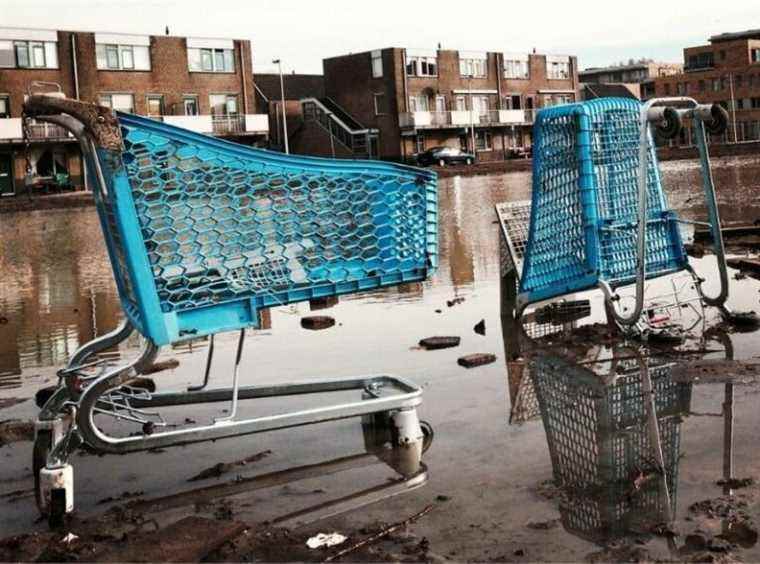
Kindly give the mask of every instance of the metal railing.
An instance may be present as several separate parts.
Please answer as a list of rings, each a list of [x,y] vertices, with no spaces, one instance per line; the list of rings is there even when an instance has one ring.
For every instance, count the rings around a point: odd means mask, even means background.
[[[212,116],[212,129],[214,134],[239,134],[245,132],[245,116],[236,114],[232,115]]]
[[[399,114],[399,123],[401,127],[428,128],[453,127],[466,127],[472,124],[477,125],[519,125],[532,124],[535,116],[535,110],[529,109],[503,110],[469,110],[405,112]]]
[[[314,121],[324,128],[336,140],[348,149],[356,156],[377,157],[371,154],[371,138],[377,138],[377,130],[371,129],[354,130],[349,127],[338,118],[326,107],[315,98],[302,99],[304,121]]]
[[[59,125],[55,125],[50,123],[38,122],[35,120],[30,120],[28,127],[28,132],[29,138],[34,140],[49,139],[63,139],[71,137],[68,131]]]

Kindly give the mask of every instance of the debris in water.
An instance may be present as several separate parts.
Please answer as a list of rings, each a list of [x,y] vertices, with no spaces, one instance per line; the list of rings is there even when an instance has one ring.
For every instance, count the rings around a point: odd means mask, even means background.
[[[141,490],[132,492],[126,491],[120,495],[115,497],[109,496],[98,501],[97,504],[103,504],[130,499],[142,496],[146,493]]]
[[[471,368],[493,363],[496,359],[496,355],[488,353],[475,353],[458,358],[457,363],[466,368]]]
[[[308,330],[322,330],[335,326],[335,319],[329,316],[308,316],[301,319],[301,327]]]
[[[165,370],[177,368],[180,364],[178,359],[174,358],[155,362],[149,367],[148,367],[142,371],[142,375],[147,375],[157,373]],[[142,387],[132,383],[129,384],[138,387]],[[152,382],[152,380],[146,379],[141,380],[146,380]],[[153,387],[155,391],[155,384],[153,384]]]
[[[203,480],[211,478],[217,478],[230,471],[238,467],[241,467],[261,460],[271,454],[271,450],[265,450],[238,461],[227,463],[218,463],[213,466],[202,471],[198,474],[188,479],[189,482]]]
[[[725,261],[729,267],[737,269],[744,273],[749,273],[760,274],[760,259],[750,258],[730,258]]]
[[[0,398],[0,409],[11,407],[18,404],[28,401],[29,398],[20,398],[13,397],[9,398]]]
[[[312,549],[323,547],[330,547],[339,545],[346,541],[348,537],[336,532],[334,532],[329,534],[321,533],[309,538],[306,542],[307,546]]]
[[[26,441],[30,441],[34,440],[34,424],[32,421],[12,420],[0,421],[0,446],[16,442]]]
[[[434,507],[434,505],[428,505],[427,507],[403,521],[394,524],[384,528],[378,532],[341,550],[323,560],[327,562],[340,558],[363,547],[389,535],[394,532],[405,527],[430,512]]]
[[[73,542],[80,538],[79,537],[73,533],[69,532],[67,535],[62,538],[60,542],[64,544],[69,545]]]
[[[459,346],[461,339],[457,336],[435,336],[426,338],[419,341],[419,346],[427,350],[435,350],[455,347]]]
[[[442,310],[440,309],[436,309],[435,312],[436,313],[440,314],[441,312],[442,314]]]
[[[484,318],[480,320],[474,327],[473,329],[475,333],[480,335],[485,336],[486,332],[486,327]]]
[[[693,244],[685,244],[684,246],[686,251],[688,255],[694,258],[703,258],[705,255],[705,250],[704,246],[700,243],[695,243]]]
[[[532,529],[539,530],[548,530],[553,529],[557,527],[559,523],[559,519],[552,519],[547,521],[531,522],[527,522],[527,527]]]
[[[452,307],[459,304],[463,303],[466,299],[463,297],[458,297],[451,300],[447,300],[447,303],[446,301],[448,307]]]
[[[338,304],[339,300],[338,296],[325,296],[327,297],[313,298],[309,301],[310,311],[314,311],[332,308],[333,307]]]
[[[745,488],[751,486],[755,484],[755,480],[750,477],[746,478],[734,478],[724,479],[718,480],[716,484],[720,486],[726,486],[732,489],[740,489]]]

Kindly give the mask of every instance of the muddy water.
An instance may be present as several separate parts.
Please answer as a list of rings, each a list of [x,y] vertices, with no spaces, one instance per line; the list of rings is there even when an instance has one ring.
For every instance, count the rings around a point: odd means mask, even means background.
[[[526,173],[447,179],[440,182],[441,266],[432,281],[345,298],[328,312],[339,324],[327,331],[309,332],[300,329],[299,318],[310,310],[307,304],[271,310],[263,330],[250,333],[243,359],[246,383],[256,379],[280,381],[314,375],[340,376],[384,372],[403,375],[425,386],[421,415],[435,427],[436,439],[426,457],[431,479],[425,488],[334,520],[335,530],[346,530],[371,519],[393,522],[414,513],[439,495],[449,500],[418,526],[436,552],[458,559],[516,558],[521,550],[526,559],[576,560],[597,549],[579,527],[561,521],[567,518],[555,501],[537,492],[555,471],[543,421],[536,415],[523,425],[508,425],[514,398],[507,378],[499,316],[499,255],[493,203],[529,196],[530,176]],[[29,398],[78,345],[117,325],[120,312],[94,209],[0,215],[0,398]],[[343,424],[326,433],[309,428],[244,439],[124,457],[77,457],[77,504],[84,513],[98,511],[98,500],[138,489],[147,497],[158,497],[189,487],[183,480],[220,461],[233,461],[270,448],[273,454],[255,467],[266,472],[346,454],[347,447],[361,442],[361,431]],[[688,408],[699,416],[677,411],[685,420],[678,430],[684,459],[679,471],[676,513],[683,524],[693,502],[722,493],[714,482],[722,477],[723,418],[718,417],[724,397],[723,386],[694,386]],[[348,480],[315,477],[301,489],[250,494],[234,502],[235,517],[253,522],[297,510],[304,499],[319,502],[325,496],[342,494],[371,473],[362,470]],[[747,222],[760,217],[760,160],[728,159],[716,162],[715,173],[725,220]],[[760,421],[752,388],[736,392],[735,477],[759,476],[755,430]],[[672,202],[689,218],[702,218],[696,163],[676,162],[662,167]],[[0,449],[0,494],[29,488],[29,443],[19,443]],[[201,379],[205,341],[163,353],[180,359],[179,369],[158,376],[159,387],[181,386]],[[19,532],[31,528],[36,513],[29,497],[9,502],[0,496],[0,532]],[[760,282],[732,280],[734,306],[758,309]],[[462,335],[460,348],[432,353],[413,349],[419,338],[434,335]],[[737,359],[758,356],[758,333],[729,334]],[[489,351],[499,356],[495,364],[468,371],[455,365],[458,355]],[[219,347],[222,359],[212,385],[227,384],[234,342],[230,335]],[[0,411],[0,419],[34,416],[33,405],[29,401]],[[476,335],[471,328],[484,318],[487,335]],[[190,412],[195,420],[216,414],[211,409]],[[698,270],[710,274],[710,257],[696,263]],[[447,301],[461,296],[465,301],[449,308]],[[121,351],[126,354],[138,344],[132,340]],[[704,526],[721,528],[722,522],[713,520]]]

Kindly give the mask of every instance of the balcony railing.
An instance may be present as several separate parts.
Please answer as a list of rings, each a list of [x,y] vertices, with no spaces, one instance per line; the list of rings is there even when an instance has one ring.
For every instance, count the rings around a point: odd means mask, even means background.
[[[241,114],[230,116],[194,115],[160,116],[151,116],[151,118],[186,129],[200,133],[218,135],[242,135],[265,134],[269,131],[268,114]],[[52,140],[74,139],[65,129],[57,125],[47,123],[31,121],[28,132],[30,139],[38,141],[43,140],[54,141]],[[19,142],[23,139],[22,118],[0,118],[0,142]]]
[[[399,123],[402,128],[434,128],[457,127],[467,127],[471,125],[480,126],[492,126],[523,125],[532,124],[534,117],[534,110],[514,109],[516,110],[466,110],[423,112],[407,112],[399,114]]]

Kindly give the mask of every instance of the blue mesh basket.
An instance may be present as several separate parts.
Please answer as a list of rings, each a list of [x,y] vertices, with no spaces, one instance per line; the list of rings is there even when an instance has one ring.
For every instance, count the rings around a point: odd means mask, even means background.
[[[258,309],[321,297],[332,296],[425,279],[437,265],[437,190],[435,173],[405,166],[380,162],[334,160],[285,155],[238,145],[133,115],[117,113],[124,145],[122,153],[96,148],[105,191],[96,194],[97,205],[123,308],[136,329],[159,345],[258,324]],[[94,162],[86,163],[92,175],[99,173]]]
[[[533,184],[530,227],[520,291],[522,298],[529,303],[596,287],[601,280],[615,287],[635,282],[637,259],[636,238],[640,132],[639,128],[640,102],[632,99],[607,98],[544,109],[539,112],[534,128]],[[688,264],[674,212],[669,208],[662,186],[654,148],[649,151],[647,184],[646,275],[650,278],[678,271]]]

